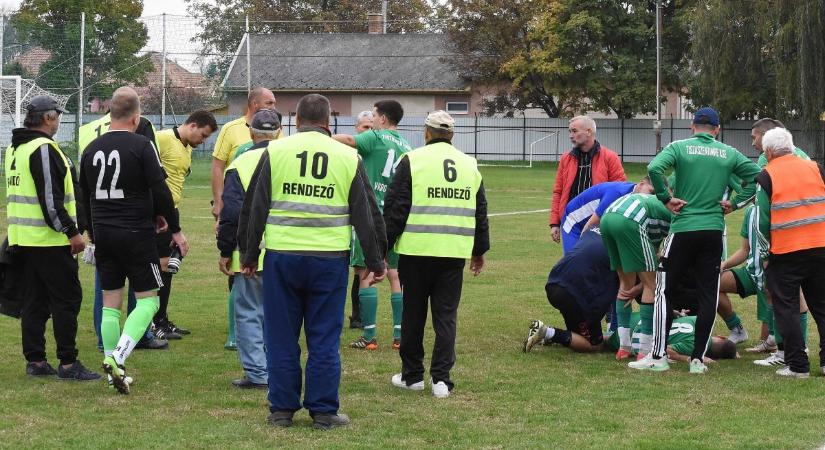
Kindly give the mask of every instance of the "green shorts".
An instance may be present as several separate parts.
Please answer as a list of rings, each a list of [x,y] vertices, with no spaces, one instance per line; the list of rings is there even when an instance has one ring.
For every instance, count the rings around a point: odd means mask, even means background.
[[[756,293],[757,299],[757,320],[764,323],[770,323],[772,320],[772,313],[769,309],[768,303],[765,295],[763,291],[759,291]]]
[[[655,247],[645,234],[640,224],[617,213],[607,213],[601,219],[599,228],[610,260],[611,270],[621,269],[624,273],[641,272],[653,272],[657,270],[658,260]]]
[[[353,238],[351,242],[350,261],[350,267],[366,267],[363,251],[357,238]],[[391,249],[390,249],[387,256],[389,269],[398,269],[398,261],[399,257],[397,253]]]
[[[728,270],[733,274],[737,289],[737,293],[742,299],[757,294],[757,286],[755,282],[748,271],[746,266],[741,266]]]

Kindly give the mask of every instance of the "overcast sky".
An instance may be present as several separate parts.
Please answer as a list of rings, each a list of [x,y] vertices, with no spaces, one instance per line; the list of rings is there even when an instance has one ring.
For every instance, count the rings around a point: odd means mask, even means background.
[[[186,5],[184,0],[144,0],[144,16],[155,15],[163,13],[181,15],[186,14]],[[5,11],[11,11],[16,10],[19,6],[22,0],[0,0],[0,7]]]

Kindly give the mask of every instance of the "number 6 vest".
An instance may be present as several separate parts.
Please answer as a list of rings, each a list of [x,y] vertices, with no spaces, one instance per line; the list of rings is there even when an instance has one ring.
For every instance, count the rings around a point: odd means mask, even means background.
[[[44,217],[38,198],[38,193],[29,167],[30,157],[43,146],[52,146],[62,158],[67,170],[63,180],[51,180],[51,182],[62,182],[64,189],[64,206],[73,220],[76,221],[76,209],[70,165],[66,157],[53,140],[46,138],[37,138],[16,148],[8,146],[5,156],[5,166],[7,185],[7,216],[9,245],[36,247],[69,246],[69,240],[64,234],[47,225],[57,218]],[[48,177],[45,189],[52,189]],[[43,158],[49,158],[46,153]]]

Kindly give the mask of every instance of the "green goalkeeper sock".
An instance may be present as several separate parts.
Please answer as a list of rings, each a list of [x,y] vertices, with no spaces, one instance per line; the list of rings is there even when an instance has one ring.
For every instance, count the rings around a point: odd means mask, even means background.
[[[724,321],[728,329],[731,330],[739,326],[741,326],[741,320],[738,315],[734,312],[733,312],[732,316],[728,317],[730,318],[725,318]]]
[[[376,322],[378,298],[378,290],[374,287],[369,287],[359,289],[359,298],[361,302],[361,316],[364,327],[363,336],[365,340],[370,341],[374,339],[376,335]]]
[[[807,348],[808,325],[808,311],[800,313],[800,325],[803,341]]]
[[[393,292],[390,299],[391,301],[393,321],[393,339],[396,340],[400,339],[401,335],[401,324],[403,308],[403,292]]]
[[[105,356],[111,356],[118,342],[120,335],[120,326],[121,310],[107,307],[102,308],[101,330],[101,334]]]
[[[150,297],[137,299],[136,306],[124,323],[123,332],[113,353],[116,363],[122,365],[128,357],[137,343],[143,336],[146,330],[159,308],[159,298],[156,293],[155,297]]]

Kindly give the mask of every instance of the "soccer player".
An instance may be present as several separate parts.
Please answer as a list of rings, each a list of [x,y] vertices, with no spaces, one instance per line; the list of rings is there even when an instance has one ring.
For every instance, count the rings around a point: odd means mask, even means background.
[[[604,340],[601,324],[601,319],[615,300],[619,285],[618,277],[610,267],[610,261],[599,228],[593,228],[583,234],[575,247],[555,264],[549,274],[545,289],[549,303],[560,312],[565,323],[564,329],[545,326],[539,319],[533,321],[523,348],[526,353],[535,345],[545,340],[568,347],[577,352],[601,352]]]
[[[200,110],[192,113],[181,126],[177,126],[157,132],[158,150],[162,166],[167,175],[166,182],[171,191],[175,207],[174,212],[179,217],[179,209],[185,180],[191,172],[191,155],[193,147],[200,145],[213,133],[217,130],[217,123],[211,112],[204,110]],[[182,335],[190,334],[189,330],[179,327],[168,318],[167,310],[171,293],[173,274],[168,268],[169,259],[172,253],[172,242],[171,229],[157,235],[157,249],[162,270],[160,274],[163,282],[159,295],[159,308],[154,318],[156,336],[163,339],[181,339]]]
[[[647,355],[651,351],[653,327],[654,290],[656,286],[656,271],[658,264],[657,250],[662,240],[667,236],[673,215],[654,195],[639,193],[625,195],[611,204],[607,209],[601,221],[601,234],[610,259],[610,268],[617,272],[620,284],[615,302],[618,326],[617,332],[620,340],[620,348],[616,354],[617,361],[631,357],[630,348],[631,344],[630,315],[632,311],[631,301],[634,297],[632,290],[639,278],[643,287],[640,309],[642,326],[640,330],[642,355]]]
[[[364,132],[373,129],[373,121],[374,119],[373,112],[369,110],[366,110],[359,113],[356,117],[356,122],[354,128],[356,135]]]
[[[611,203],[621,197],[632,192],[652,194],[653,190],[648,177],[644,178],[636,184],[629,182],[612,182],[602,183],[587,189],[571,200],[567,205],[561,220],[561,234],[564,253],[570,252],[575,245],[583,231],[590,228],[598,227],[601,216]]]
[[[758,166],[737,150],[714,140],[720,129],[719,113],[705,106],[697,111],[692,122],[693,137],[672,142],[648,164],[648,173],[658,198],[675,214],[671,226],[671,233],[666,240],[658,274],[654,313],[654,344],[652,353],[645,357],[643,364],[631,363],[633,368],[644,369],[667,370],[667,364],[665,343],[671,308],[668,300],[686,277],[694,277],[697,295],[692,299],[697,313],[696,332],[696,343],[690,364],[690,373],[703,373],[708,370],[703,361],[707,341],[713,328],[718,300],[718,286],[723,249],[724,213],[731,211],[753,197],[755,190],[754,180],[759,171]],[[732,174],[743,180],[743,188],[732,201],[722,201]],[[676,178],[672,197],[665,182],[665,173],[673,168]]]
[[[400,103],[394,100],[384,100],[375,102],[373,112],[373,129],[354,136],[346,135],[333,135],[334,139],[357,149],[362,158],[374,194],[378,203],[379,209],[383,210],[384,198],[387,188],[392,180],[395,168],[403,155],[411,150],[410,144],[397,132],[397,127],[403,117],[404,112]],[[350,344],[350,348],[373,350],[378,348],[376,324],[378,297],[377,288],[371,285],[369,279],[361,279],[359,287],[358,297],[360,301],[360,317],[363,324],[363,335]],[[390,301],[393,319],[393,336],[392,349],[399,349],[400,343],[403,302],[402,290],[398,274],[398,256],[391,248],[388,253],[388,275],[391,291]],[[362,251],[358,240],[354,238],[350,264],[354,267],[357,274],[361,274],[365,267]]]
[[[163,284],[155,241],[156,215],[163,217],[158,228],[168,228],[174,243],[186,254],[188,246],[185,236],[181,233],[170,190],[164,181],[166,176],[150,140],[134,133],[140,121],[140,102],[134,90],[124,86],[114,92],[111,104],[111,125],[108,131],[90,143],[82,157],[81,184],[91,226],[89,232],[96,245],[95,253],[103,296],[103,317],[101,327],[105,356],[102,369],[109,375],[112,385],[122,394],[129,394],[131,378],[126,376],[124,363],[144,333],[158,308],[158,291]],[[120,323],[123,287],[127,277],[136,294],[137,305],[126,321],[121,336]]]

